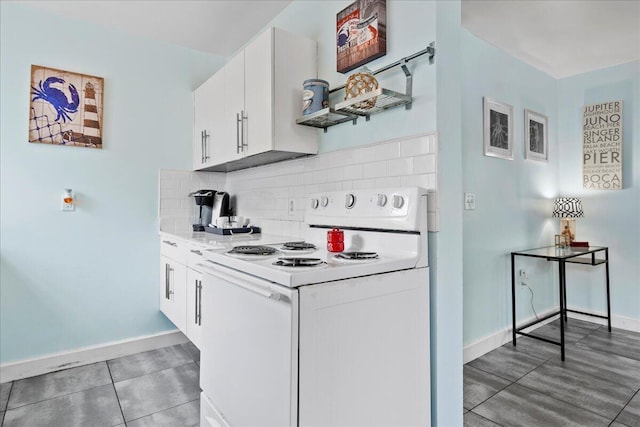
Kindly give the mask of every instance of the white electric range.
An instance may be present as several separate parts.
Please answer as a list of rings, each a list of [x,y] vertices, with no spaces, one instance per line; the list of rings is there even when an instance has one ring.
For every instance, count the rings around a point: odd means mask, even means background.
[[[430,420],[429,339],[429,283],[426,191],[419,188],[383,189],[333,192],[311,195],[306,208],[304,239],[286,242],[276,237],[205,251],[202,310],[204,336],[201,357],[201,426],[419,426],[428,425]],[[339,226],[344,233],[344,251],[340,253],[327,252],[327,231]]]

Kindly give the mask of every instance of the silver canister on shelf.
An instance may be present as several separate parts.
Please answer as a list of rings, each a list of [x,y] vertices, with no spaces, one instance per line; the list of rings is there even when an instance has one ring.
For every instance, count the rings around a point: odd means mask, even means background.
[[[319,79],[308,79],[303,82],[303,115],[309,115],[319,111],[329,106],[329,84],[327,81]]]

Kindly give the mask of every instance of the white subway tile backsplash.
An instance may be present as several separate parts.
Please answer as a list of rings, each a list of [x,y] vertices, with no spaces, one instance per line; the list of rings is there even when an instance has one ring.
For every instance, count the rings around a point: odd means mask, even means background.
[[[398,158],[400,157],[400,145],[399,141],[395,140],[390,142],[380,143],[375,146],[375,160],[386,160]]]
[[[353,163],[357,164],[358,163],[366,163],[371,162],[375,160],[375,147],[371,146],[368,147],[353,149],[352,154]]]
[[[390,160],[386,161],[386,176],[398,176],[409,175],[413,173],[413,158],[402,158],[398,159]]]
[[[383,178],[376,178],[374,181],[374,187],[377,188],[384,188],[397,187],[401,186],[401,177],[385,177]]]
[[[346,166],[344,172],[344,179],[347,180],[354,180],[363,178],[363,165],[361,164],[354,164],[352,165]]]
[[[438,196],[436,191],[437,179],[437,134],[433,132],[379,143],[320,154],[316,156],[303,158],[227,173],[195,172],[187,171],[159,170],[159,223],[162,231],[190,230],[197,211],[192,198],[187,197],[188,192],[209,188],[230,193],[238,215],[250,218],[252,223],[260,226],[270,234],[284,234],[296,237],[300,236],[305,227],[303,220],[309,194],[328,191],[405,186],[420,186],[434,191],[428,194],[430,231],[437,231],[438,219],[437,212]]]
[[[379,162],[365,163],[363,166],[363,173],[362,178],[372,178],[383,177],[387,175],[386,169],[387,163],[384,161],[377,161]]]
[[[404,158],[416,156],[429,153],[429,136],[423,136],[405,140],[400,143],[400,155]]]
[[[420,174],[421,173],[436,173],[436,154],[428,154],[424,155],[413,157],[413,167],[414,173]]]

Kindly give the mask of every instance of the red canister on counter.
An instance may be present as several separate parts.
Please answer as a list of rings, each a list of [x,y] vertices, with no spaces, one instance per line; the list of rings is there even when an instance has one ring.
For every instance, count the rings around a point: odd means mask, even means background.
[[[338,228],[334,228],[327,232],[327,250],[330,252],[340,252],[344,251],[344,232]]]

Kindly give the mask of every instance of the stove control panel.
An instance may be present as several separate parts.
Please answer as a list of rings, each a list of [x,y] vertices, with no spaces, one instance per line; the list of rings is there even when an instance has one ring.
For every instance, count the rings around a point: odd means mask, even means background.
[[[306,224],[325,225],[338,225],[358,227],[401,229],[415,229],[419,217],[426,214],[426,190],[416,187],[398,187],[400,188],[351,190],[320,193],[309,195],[311,202],[305,214],[305,220]]]

